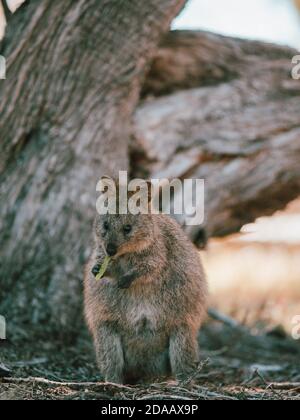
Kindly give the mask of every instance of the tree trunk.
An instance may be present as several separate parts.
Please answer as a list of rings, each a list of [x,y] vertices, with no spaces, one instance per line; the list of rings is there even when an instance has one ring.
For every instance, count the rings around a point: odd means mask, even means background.
[[[300,195],[300,83],[291,78],[291,59],[297,52],[291,49],[259,42],[239,40],[201,32],[175,31],[165,38],[154,60],[143,89],[144,101],[140,105],[135,115],[135,132],[132,148],[133,174],[153,178],[204,178],[206,182],[206,227],[209,235],[221,236],[238,231],[240,227],[260,216],[270,214],[282,208],[290,201]],[[188,230],[194,241],[202,240],[202,229],[195,227]]]
[[[186,0],[150,0],[146,2],[114,0],[70,1],[32,0],[12,17],[7,34],[0,51],[8,60],[7,80],[0,85],[0,134],[0,167],[1,197],[0,220],[1,240],[0,244],[1,266],[0,312],[8,319],[8,335],[27,323],[32,328],[34,324],[57,327],[63,334],[78,325],[76,320],[81,317],[81,285],[84,263],[90,251],[91,227],[95,212],[96,182],[102,174],[114,175],[120,170],[128,170],[128,145],[131,128],[131,118],[139,96],[140,88],[148,63],[154,53],[162,33],[166,32],[172,19],[184,4]]]

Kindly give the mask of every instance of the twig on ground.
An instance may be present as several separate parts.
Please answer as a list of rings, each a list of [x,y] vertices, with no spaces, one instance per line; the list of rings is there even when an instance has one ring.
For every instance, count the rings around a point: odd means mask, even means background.
[[[245,330],[245,326],[244,328],[242,325],[232,318],[212,308],[211,307],[208,311],[208,315],[213,319],[224,324],[225,325],[231,328],[243,330]]]
[[[196,379],[199,374],[203,369],[203,368],[209,364],[210,360],[208,357],[207,359],[199,363],[196,370],[186,379],[182,381],[180,381],[179,385],[183,387],[187,386],[189,384],[195,379]]]
[[[43,378],[37,378],[33,377],[25,378],[5,378],[1,379],[3,383],[26,384],[34,384],[43,385],[51,387],[57,387],[62,386],[77,390],[87,389],[95,391],[98,390],[102,390],[109,387],[109,388],[118,390],[122,389],[127,390],[125,389],[132,391],[132,388],[124,385],[117,384],[105,382],[62,382],[54,381]]]
[[[287,390],[300,391],[300,382],[294,382],[296,383],[290,382],[285,382],[281,383],[270,383],[267,388],[271,388],[279,390]]]
[[[151,394],[147,394],[139,398],[139,400],[167,400],[165,399],[174,400],[193,400],[196,398],[192,398],[181,396],[183,395],[167,394],[155,394],[149,393]]]
[[[40,358],[33,359],[29,361],[21,361],[13,363],[12,366],[17,367],[23,367],[34,366],[44,364],[48,362],[49,360],[48,358],[44,357]]]
[[[9,376],[11,372],[9,368],[8,368],[4,365],[1,363],[0,364],[0,378],[2,377]]]

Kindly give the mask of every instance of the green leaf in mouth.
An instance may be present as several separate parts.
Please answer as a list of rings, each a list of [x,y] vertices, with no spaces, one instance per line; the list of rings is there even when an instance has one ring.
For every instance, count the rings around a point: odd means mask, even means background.
[[[100,270],[96,277],[97,282],[98,281],[101,280],[104,276],[108,268],[108,266],[111,260],[111,257],[107,256],[106,256],[104,260]]]

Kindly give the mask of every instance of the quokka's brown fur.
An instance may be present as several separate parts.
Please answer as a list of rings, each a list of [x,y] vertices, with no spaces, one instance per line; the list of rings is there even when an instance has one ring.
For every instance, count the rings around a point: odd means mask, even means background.
[[[198,332],[206,311],[207,285],[198,252],[187,238],[178,224],[166,215],[134,215],[97,216],[95,224],[95,248],[85,271],[85,313],[88,326],[93,337],[98,365],[103,378],[108,382],[121,383],[130,383],[162,377],[174,376],[178,378],[185,378],[193,372],[199,360]],[[106,254],[106,250],[112,243],[115,247],[115,255],[104,278],[96,282],[93,272],[98,270]]]

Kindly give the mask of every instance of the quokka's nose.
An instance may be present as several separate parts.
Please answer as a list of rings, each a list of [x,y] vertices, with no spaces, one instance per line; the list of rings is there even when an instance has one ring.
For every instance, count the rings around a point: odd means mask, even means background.
[[[112,257],[116,255],[117,253],[117,246],[115,244],[111,243],[110,242],[107,246],[106,250],[109,256]]]

